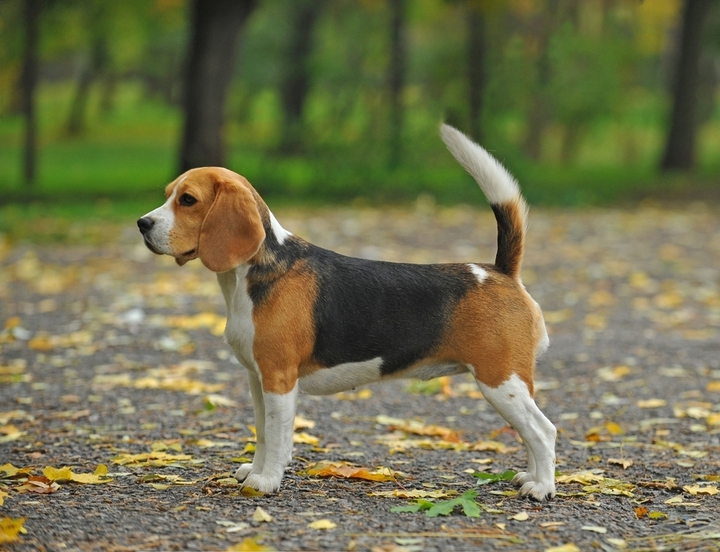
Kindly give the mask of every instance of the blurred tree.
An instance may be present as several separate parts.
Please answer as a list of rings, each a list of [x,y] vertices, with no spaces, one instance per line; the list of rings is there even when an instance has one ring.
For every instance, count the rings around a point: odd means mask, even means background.
[[[483,100],[487,81],[486,72],[486,27],[485,15],[479,5],[469,4],[467,10],[467,25],[468,29],[467,52],[467,64],[469,107],[469,123],[471,136],[478,142],[483,141],[481,122],[481,117],[483,106]]]
[[[523,147],[525,154],[534,161],[538,161],[541,156],[543,133],[550,119],[548,88],[551,78],[551,64],[549,56],[549,45],[550,39],[557,27],[559,0],[548,0],[546,9],[542,10],[533,18],[531,34],[534,42],[533,49],[536,53],[536,89],[531,99],[527,116],[527,129],[524,140]]]
[[[675,68],[673,91],[673,103],[670,124],[664,152],[660,166],[663,171],[676,170],[686,170],[692,168],[695,160],[696,132],[697,128],[696,111],[697,94],[700,83],[699,65],[702,48],[703,25],[707,18],[710,8],[716,5],[716,0],[685,0],[680,31],[680,45]]]
[[[86,131],[86,116],[88,100],[92,85],[107,72],[110,60],[110,54],[108,40],[109,30],[106,24],[105,3],[97,2],[86,3],[86,14],[87,27],[91,35],[89,59],[79,74],[76,88],[68,118],[65,127],[65,133],[69,136],[78,136]],[[103,102],[105,109],[109,107],[110,99],[106,92],[103,96]]]
[[[284,61],[285,68],[280,77],[280,93],[284,114],[284,125],[280,149],[287,153],[299,152],[303,144],[302,120],[307,97],[310,86],[311,78],[309,62],[315,25],[324,7],[324,0],[292,0],[288,6],[287,15],[290,19],[287,38],[287,48]]]
[[[395,168],[400,164],[402,153],[402,138],[404,111],[402,95],[405,83],[406,61],[405,27],[406,23],[406,16],[405,12],[406,0],[389,0],[390,16],[390,60],[388,68],[388,84],[390,111],[389,154],[389,168]]]
[[[41,0],[24,0],[24,19],[25,37],[21,75],[20,80],[22,111],[25,122],[25,129],[23,167],[23,175],[25,182],[28,187],[34,186],[36,178],[37,139],[37,125],[35,109],[35,97],[38,78],[38,59],[39,25],[41,14],[42,4]]]
[[[226,94],[233,74],[234,60],[238,35],[257,4],[257,0],[193,0],[191,8],[191,33],[182,102],[183,106],[184,122],[180,154],[180,173],[194,167],[211,165],[220,166],[224,163],[224,148],[223,129]]]

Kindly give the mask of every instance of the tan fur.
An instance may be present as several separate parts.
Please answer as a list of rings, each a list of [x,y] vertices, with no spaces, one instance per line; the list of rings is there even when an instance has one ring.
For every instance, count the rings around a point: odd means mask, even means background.
[[[254,354],[262,376],[263,391],[284,394],[292,390],[299,376],[312,372],[317,368],[309,365],[315,338],[312,314],[317,291],[317,285],[313,274],[297,264],[290,273],[284,275],[275,285],[269,295],[253,313],[253,321],[255,328]],[[306,368],[300,375],[301,366]]]
[[[490,387],[498,387],[515,372],[527,385],[533,395],[533,375],[535,363],[535,346],[538,340],[534,313],[536,308],[522,288],[514,279],[495,273],[473,291],[458,304],[435,356],[439,359],[464,363],[473,366],[475,377]]]
[[[175,193],[173,208],[175,216],[174,227],[170,234],[171,248],[179,266],[198,256],[207,268],[215,272],[224,272],[248,260],[257,253],[265,238],[258,205],[254,196],[254,190],[244,177],[222,168],[191,169],[166,187],[166,198]],[[194,206],[181,205],[180,199],[185,192],[198,200]]]

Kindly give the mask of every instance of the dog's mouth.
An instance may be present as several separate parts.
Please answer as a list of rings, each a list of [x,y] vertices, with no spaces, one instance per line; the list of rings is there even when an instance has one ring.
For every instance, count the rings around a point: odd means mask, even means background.
[[[143,236],[144,242],[147,248],[152,252],[158,255],[162,255],[163,253],[157,249],[151,241],[145,236]]]

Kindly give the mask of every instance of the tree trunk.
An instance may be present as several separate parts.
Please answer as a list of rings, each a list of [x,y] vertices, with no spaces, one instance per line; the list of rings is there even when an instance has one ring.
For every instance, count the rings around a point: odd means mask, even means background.
[[[290,33],[285,61],[286,63],[280,87],[281,98],[284,110],[284,127],[281,149],[288,153],[298,152],[302,147],[302,121],[305,103],[310,86],[309,57],[310,57],[314,28],[325,3],[321,0],[293,0],[290,4]]]
[[[388,83],[390,100],[389,167],[394,168],[400,164],[402,153],[402,134],[404,114],[402,95],[404,86],[406,58],[405,45],[405,0],[389,0],[391,17],[390,26],[390,63],[388,71]]]
[[[36,137],[37,127],[35,108],[35,95],[38,79],[38,58],[39,24],[41,5],[40,0],[25,0],[24,11],[25,40],[20,84],[22,111],[25,122],[24,151],[23,158],[23,177],[28,189],[34,186],[36,178],[37,141]]]
[[[65,130],[66,134],[70,136],[77,136],[85,132],[87,126],[86,121],[87,106],[92,84],[101,76],[108,66],[109,52],[106,35],[103,33],[95,37],[91,47],[90,58],[87,65],[82,71],[80,75]],[[97,20],[92,23],[97,24]]]
[[[549,52],[550,39],[557,25],[559,5],[558,0],[549,0],[547,10],[542,12],[537,21],[536,49],[539,53],[537,61],[537,89],[532,98],[530,105],[530,110],[527,117],[527,131],[523,145],[524,153],[531,159],[538,162],[542,153],[542,139],[549,119],[547,91],[551,75]]]
[[[467,67],[470,117],[470,134],[477,142],[481,143],[483,139],[483,133],[481,120],[486,79],[486,44],[485,17],[477,7],[469,6],[467,15],[468,33],[468,63]]]
[[[184,124],[180,155],[180,171],[184,172],[190,168],[209,165],[222,166],[224,162],[224,144],[223,135],[224,109],[227,91],[233,75],[235,51],[239,33],[257,4],[256,0],[193,0],[191,10],[191,32],[184,83],[183,100]]]
[[[660,166],[663,171],[678,170],[687,170],[693,167],[695,159],[696,131],[696,97],[699,84],[699,62],[702,46],[702,29],[709,10],[715,0],[685,0],[681,26],[680,50],[675,67],[671,121],[663,157]]]

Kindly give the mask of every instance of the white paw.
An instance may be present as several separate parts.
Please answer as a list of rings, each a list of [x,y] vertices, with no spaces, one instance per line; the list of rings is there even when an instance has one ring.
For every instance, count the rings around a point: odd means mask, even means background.
[[[514,477],[511,482],[513,485],[523,487],[526,483],[534,482],[534,477],[531,473],[525,472],[518,472]]]
[[[240,482],[245,480],[252,471],[253,469],[253,463],[245,463],[238,468],[235,473],[234,478]]]
[[[519,492],[520,496],[529,496],[534,499],[541,502],[553,498],[555,495],[555,488],[554,481],[549,483],[532,481],[528,481],[522,486]]]
[[[263,493],[271,493],[277,491],[280,487],[282,476],[271,476],[254,473],[250,473],[245,480],[242,486],[251,488]]]

